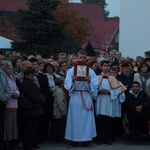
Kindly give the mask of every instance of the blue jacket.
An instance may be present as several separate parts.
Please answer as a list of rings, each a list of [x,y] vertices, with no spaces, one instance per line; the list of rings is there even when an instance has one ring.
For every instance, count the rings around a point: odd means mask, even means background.
[[[11,92],[10,87],[8,83],[6,75],[2,69],[0,69],[0,104],[5,104],[9,101],[8,100],[11,96]]]

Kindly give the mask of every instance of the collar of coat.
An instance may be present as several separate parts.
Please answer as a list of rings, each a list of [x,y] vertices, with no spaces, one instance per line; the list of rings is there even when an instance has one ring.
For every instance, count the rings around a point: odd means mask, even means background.
[[[138,93],[135,94],[135,92],[134,94],[131,88],[129,92],[130,93],[136,97],[137,97],[142,90],[141,88],[138,92]]]

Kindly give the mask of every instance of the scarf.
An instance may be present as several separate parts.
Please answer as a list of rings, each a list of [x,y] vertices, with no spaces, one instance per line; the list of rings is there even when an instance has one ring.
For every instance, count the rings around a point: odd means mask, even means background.
[[[145,92],[146,87],[146,83],[147,81],[150,77],[150,72],[146,73],[142,73],[141,71],[140,75],[141,85],[142,90],[144,90]]]

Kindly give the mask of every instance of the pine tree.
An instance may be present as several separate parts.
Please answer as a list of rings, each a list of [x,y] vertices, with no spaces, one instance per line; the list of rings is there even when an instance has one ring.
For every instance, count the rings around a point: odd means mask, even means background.
[[[59,50],[64,39],[64,34],[63,25],[57,22],[53,16],[51,12],[55,9],[59,2],[58,0],[28,0],[27,4],[28,6],[28,10],[19,10],[20,16],[21,14],[20,20],[18,26],[20,37],[22,38],[23,42],[19,43],[13,43],[12,47],[16,50],[22,50],[26,53],[31,54],[35,54],[35,52],[40,53],[46,54],[53,53],[58,51],[59,53]]]

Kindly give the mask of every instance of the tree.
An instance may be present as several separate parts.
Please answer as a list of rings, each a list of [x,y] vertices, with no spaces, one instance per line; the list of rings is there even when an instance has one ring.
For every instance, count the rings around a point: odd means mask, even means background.
[[[75,41],[81,45],[86,39],[86,38],[88,35],[89,28],[88,25],[88,21],[84,19],[79,17],[76,13],[70,10],[69,5],[69,1],[67,0],[62,0],[61,3],[59,3],[58,7],[54,11],[54,15],[55,17],[59,23],[63,23],[65,24],[65,28],[68,33],[75,39]]]
[[[23,42],[19,43],[13,42],[12,47],[16,50],[22,50],[29,53],[29,52],[34,54],[35,52],[39,53],[43,53],[46,55],[47,53],[59,51],[59,50],[64,39],[64,34],[63,25],[57,22],[51,12],[55,9],[59,2],[58,0],[28,0],[27,3],[29,9],[27,10],[19,10],[20,16],[21,14],[20,20],[18,24],[19,34]]]
[[[81,2],[86,3],[96,3],[100,4],[103,10],[104,16],[107,17],[108,17],[108,16],[110,12],[107,10],[106,11],[106,7],[108,4],[107,5],[106,0],[81,0]]]

